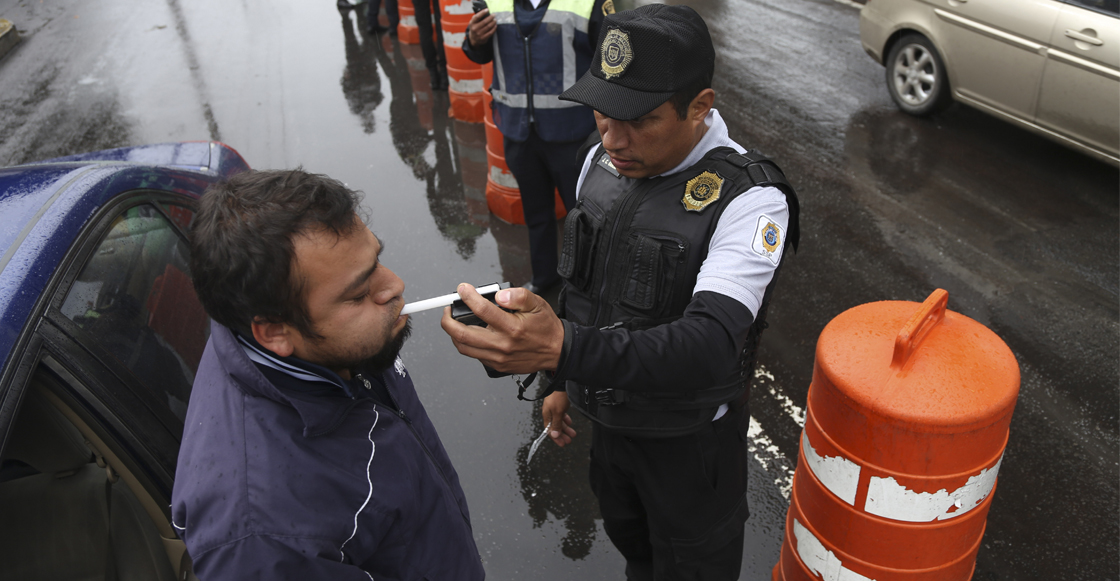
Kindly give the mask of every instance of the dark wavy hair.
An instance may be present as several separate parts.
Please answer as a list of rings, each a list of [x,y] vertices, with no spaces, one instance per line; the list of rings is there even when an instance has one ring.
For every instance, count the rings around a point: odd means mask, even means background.
[[[320,339],[308,314],[303,294],[304,284],[294,272],[294,236],[322,228],[342,237],[361,224],[358,194],[335,179],[297,170],[247,171],[210,186],[201,197],[200,206],[191,226],[191,250],[190,269],[195,289],[204,308],[215,321],[248,336],[252,336],[251,323],[257,318],[276,323],[288,323],[308,338]]]

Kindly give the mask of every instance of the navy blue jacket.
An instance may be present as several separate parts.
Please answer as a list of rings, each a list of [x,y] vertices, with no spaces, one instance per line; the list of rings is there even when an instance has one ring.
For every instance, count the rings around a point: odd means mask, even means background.
[[[483,580],[484,573],[473,537],[466,502],[456,473],[399,357],[394,367],[378,374],[356,375],[350,383],[323,368],[291,358],[280,358],[214,322],[191,395],[172,499],[173,522],[193,559],[195,572],[202,581],[226,579],[435,580]]]

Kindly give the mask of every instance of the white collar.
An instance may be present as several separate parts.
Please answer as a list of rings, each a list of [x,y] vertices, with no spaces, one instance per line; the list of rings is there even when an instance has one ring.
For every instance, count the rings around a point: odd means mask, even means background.
[[[657,177],[674,174],[690,167],[700,161],[708,152],[717,147],[726,146],[732,147],[741,153],[746,150],[729,138],[727,126],[716,109],[712,107],[703,121],[708,128],[701,139],[680,164],[668,171],[653,177]]]

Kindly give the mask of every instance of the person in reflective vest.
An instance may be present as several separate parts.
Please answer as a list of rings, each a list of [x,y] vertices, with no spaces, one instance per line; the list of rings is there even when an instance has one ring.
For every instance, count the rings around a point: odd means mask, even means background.
[[[493,119],[502,134],[506,161],[519,186],[526,223],[529,230],[532,278],[527,287],[534,292],[543,292],[561,281],[557,273],[557,235],[554,192],[558,191],[567,210],[575,205],[575,187],[579,169],[576,155],[582,142],[596,128],[591,110],[581,104],[559,100],[558,96],[588,70],[593,52],[592,44],[604,16],[614,12],[613,0],[489,0],[489,7],[472,16],[462,48],[469,59],[482,64],[494,62],[494,81],[490,91],[493,97]]]

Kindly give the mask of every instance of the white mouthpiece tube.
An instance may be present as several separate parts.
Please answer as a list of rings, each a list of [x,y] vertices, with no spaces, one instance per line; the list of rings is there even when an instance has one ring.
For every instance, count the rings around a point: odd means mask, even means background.
[[[406,304],[399,315],[406,315],[422,311],[451,305],[452,303],[460,298],[457,293],[454,293]],[[500,289],[501,284],[492,284],[475,289],[478,293],[483,295],[494,292]]]

